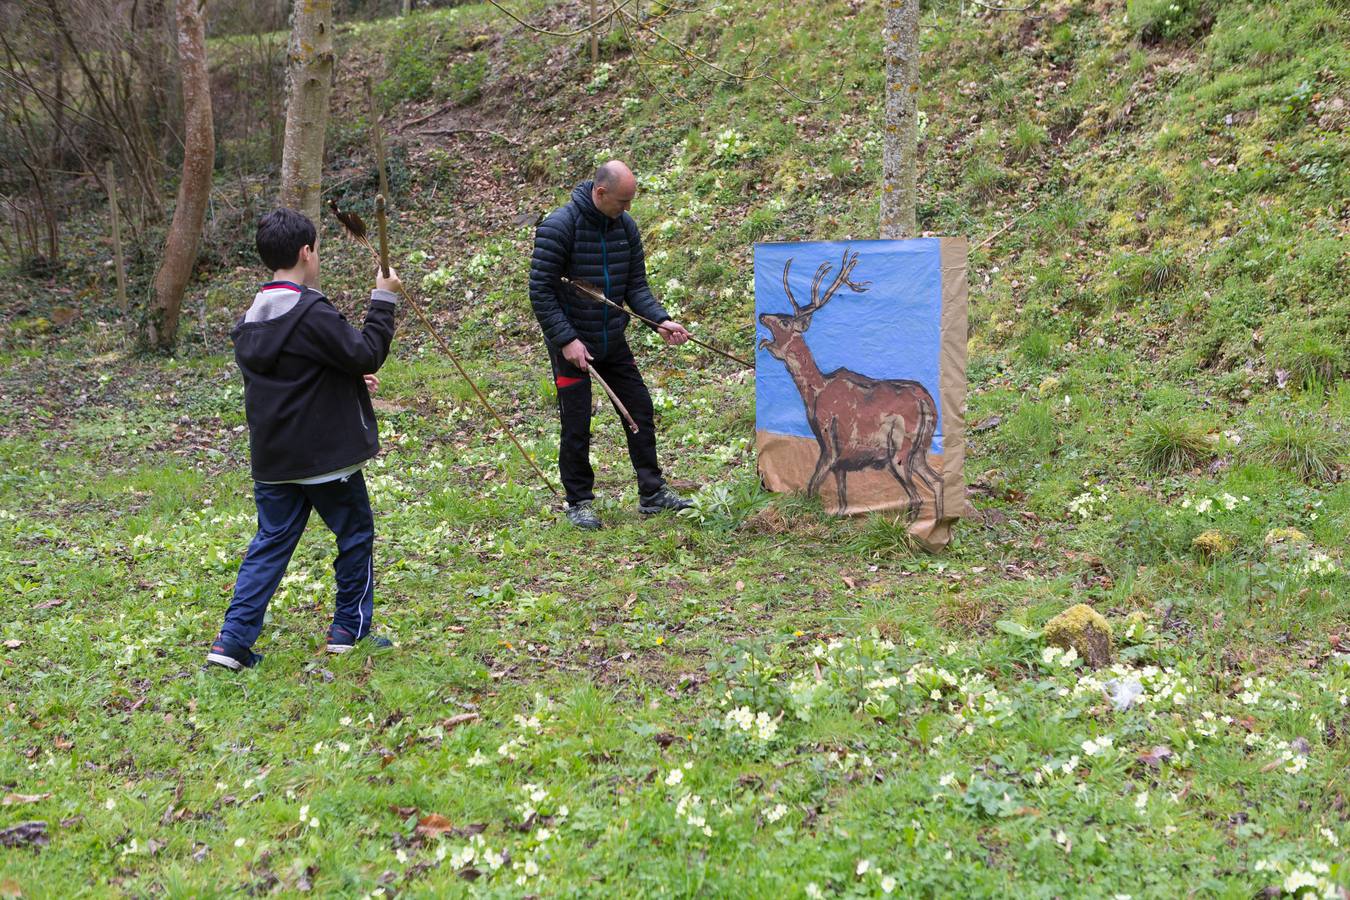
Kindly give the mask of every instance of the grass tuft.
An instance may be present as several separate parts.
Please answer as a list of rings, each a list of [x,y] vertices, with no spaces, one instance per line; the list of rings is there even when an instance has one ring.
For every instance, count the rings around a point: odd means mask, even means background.
[[[1175,472],[1193,467],[1212,453],[1212,446],[1207,436],[1208,429],[1205,424],[1186,417],[1185,413],[1170,411],[1150,415],[1138,424],[1133,440],[1133,450],[1141,465],[1148,470],[1161,473]]]
[[[1253,460],[1265,463],[1292,473],[1307,483],[1325,482],[1331,480],[1339,466],[1345,463],[1350,444],[1344,434],[1334,429],[1322,417],[1295,414],[1276,419],[1257,432],[1248,445],[1248,453]]]

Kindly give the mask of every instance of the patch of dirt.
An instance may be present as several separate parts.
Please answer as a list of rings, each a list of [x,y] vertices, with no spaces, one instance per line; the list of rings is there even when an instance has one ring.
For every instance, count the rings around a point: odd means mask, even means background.
[[[794,517],[787,515],[777,506],[772,504],[762,508],[746,519],[741,525],[739,530],[752,534],[773,535],[793,534],[807,536],[823,536],[825,530],[821,524],[812,518],[802,517]]]
[[[986,597],[963,594],[944,597],[936,609],[934,614],[936,623],[945,631],[957,635],[964,635],[972,633],[983,634],[989,632],[995,622],[1006,608],[1006,604]]]

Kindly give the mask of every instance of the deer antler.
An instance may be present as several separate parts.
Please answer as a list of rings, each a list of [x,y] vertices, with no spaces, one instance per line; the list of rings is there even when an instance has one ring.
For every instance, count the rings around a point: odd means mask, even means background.
[[[800,315],[802,310],[792,294],[789,284],[789,270],[794,258],[788,258],[783,269],[782,280],[786,297],[793,307],[794,315]]]
[[[851,254],[845,249],[839,272],[822,295],[820,285],[833,267],[828,263],[822,263],[817,270],[812,286],[811,304],[797,310],[795,315],[808,317],[829,302],[842,285],[847,285],[853,292],[865,293],[872,282],[854,282],[849,276],[856,266],[860,255],[856,253]]]
[[[786,297],[792,306],[794,319],[802,319],[805,324],[809,323],[811,315],[824,306],[843,285],[847,285],[853,292],[865,293],[872,282],[855,282],[849,277],[859,261],[859,254],[855,252],[851,255],[846,247],[838,274],[822,296],[820,286],[833,267],[830,263],[824,262],[817,268],[811,287],[811,302],[803,308],[795,299],[789,286],[789,273],[793,258],[788,258],[783,268],[782,281]]]
[[[852,291],[859,293],[866,292],[871,283],[870,281],[860,282],[855,283],[848,277],[856,266],[859,258],[859,254],[855,252],[852,257],[847,263],[840,275],[840,279],[843,283],[848,285]],[[847,249],[844,254],[846,261],[848,258]],[[837,283],[831,290],[837,289]]]

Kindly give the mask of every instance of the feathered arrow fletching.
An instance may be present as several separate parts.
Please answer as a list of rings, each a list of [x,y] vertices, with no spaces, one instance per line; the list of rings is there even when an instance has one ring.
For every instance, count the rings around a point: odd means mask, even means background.
[[[336,201],[329,199],[329,205],[330,209],[343,227],[353,238],[359,241],[368,241],[368,236],[367,226],[359,215],[354,212],[341,210]]]

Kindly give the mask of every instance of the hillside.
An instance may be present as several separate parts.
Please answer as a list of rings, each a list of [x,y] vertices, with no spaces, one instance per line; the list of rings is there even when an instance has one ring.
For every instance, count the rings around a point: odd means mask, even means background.
[[[174,359],[134,355],[112,308],[104,219],[97,210],[66,225],[73,259],[52,281],[18,275],[0,317],[0,570],[4,570],[0,808],[0,894],[211,894],[655,896],[1217,896],[1348,895],[1346,769],[1350,762],[1350,256],[1350,32],[1343,2],[1068,1],[1017,13],[944,2],[924,11],[920,227],[972,239],[969,491],[979,513],[940,556],[917,551],[900,521],[831,519],[811,500],[765,495],[754,472],[754,378],[716,357],[629,331],[657,403],[663,463],[700,504],[691,518],[639,522],[619,422],[596,416],[597,507],[612,527],[594,536],[575,533],[413,318],[405,318],[381,387],[383,454],[368,473],[377,520],[377,618],[398,649],[369,659],[321,655],[331,598],[330,536],[313,525],[270,612],[263,667],[233,678],[199,668],[254,526],[241,393],[226,334],[257,286],[250,225],[276,189],[253,137],[224,140],[209,233]],[[753,242],[874,237],[880,176],[881,9],[859,0],[799,4],[730,0],[658,17],[663,32],[732,71],[761,59],[778,80],[720,84],[705,65],[660,67],[611,34],[594,68],[580,39],[541,36],[483,3],[340,27],[327,191],[365,213],[376,190],[362,77],[372,77],[391,145],[392,243],[401,273],[550,474],[557,469],[554,391],[524,290],[534,223],[599,161],[618,154],[633,165],[653,287],[694,332],[751,353]],[[1047,645],[1044,623],[1082,601],[1113,623],[1119,668],[1094,672]],[[326,220],[322,247],[325,290],[353,317],[369,285],[368,260]],[[236,115],[251,107],[241,44],[212,41],[214,76]],[[528,2],[510,8],[552,32],[577,28],[587,4]],[[1136,680],[1143,696],[1119,709],[1121,686]],[[141,258],[131,276],[143,292],[153,265]],[[42,820],[44,839],[7,828]]]

